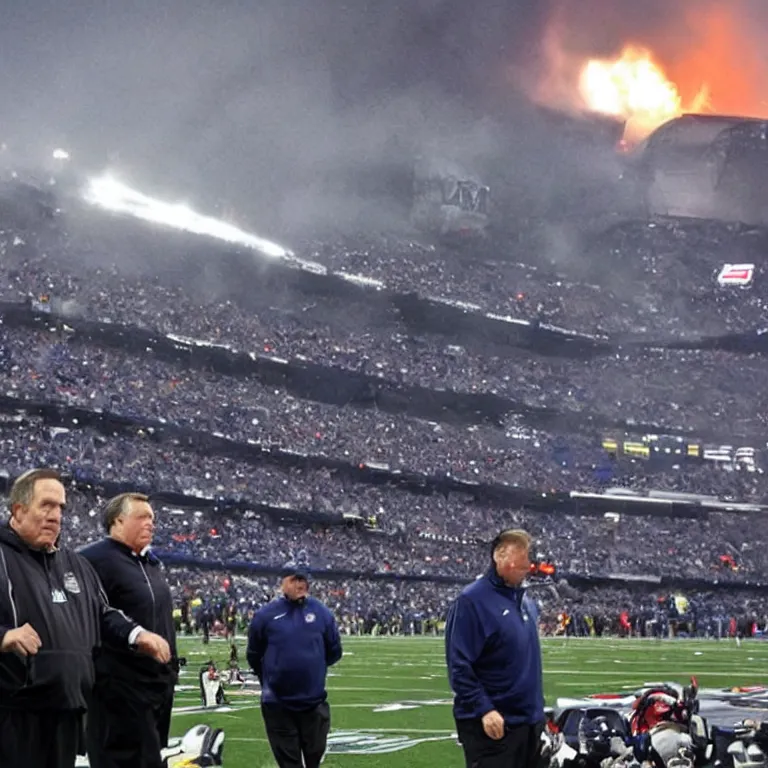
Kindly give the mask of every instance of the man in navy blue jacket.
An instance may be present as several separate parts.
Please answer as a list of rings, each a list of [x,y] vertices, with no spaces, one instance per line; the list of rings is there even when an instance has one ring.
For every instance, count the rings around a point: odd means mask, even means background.
[[[325,752],[330,725],[330,713],[325,686],[327,669],[342,657],[341,641],[334,617],[325,605],[308,594],[308,573],[301,568],[288,567],[281,572],[283,596],[262,607],[254,616],[249,628],[247,660],[262,683],[261,709],[270,746],[279,768],[318,768]]]
[[[162,768],[161,749],[167,746],[178,665],[171,593],[159,560],[150,551],[154,528],[154,513],[148,497],[139,493],[122,493],[106,503],[103,521],[107,537],[80,550],[80,554],[89,561],[100,578],[110,604],[139,624],[162,637],[170,649],[171,658],[166,664],[131,652],[106,640],[95,660],[96,678],[87,724],[87,747],[91,768]]]
[[[454,714],[459,738],[464,750],[467,768],[532,768],[536,764],[544,721],[544,708],[541,655],[537,627],[538,614],[534,602],[526,596],[522,585],[530,569],[529,554],[531,539],[524,530],[507,530],[498,535],[492,545],[492,566],[486,574],[464,589],[450,609],[446,629],[446,653],[449,681],[454,694]]]

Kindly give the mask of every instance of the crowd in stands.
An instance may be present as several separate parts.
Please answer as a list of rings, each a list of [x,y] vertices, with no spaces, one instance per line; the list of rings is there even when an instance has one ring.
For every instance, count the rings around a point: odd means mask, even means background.
[[[556,512],[526,511],[500,511],[457,496],[447,498],[434,495],[413,498],[410,494],[379,487],[337,488],[327,476],[324,480],[329,492],[344,493],[334,505],[334,496],[326,497],[326,504],[349,510],[359,518],[368,510],[375,510],[375,527],[359,523],[328,525],[294,520],[276,520],[263,513],[180,509],[159,505],[154,547],[159,551],[207,561],[254,563],[277,568],[290,561],[305,560],[316,570],[350,569],[361,572],[422,576],[450,576],[467,582],[484,571],[488,563],[487,545],[491,534],[505,527],[524,527],[535,537],[539,554],[564,572],[599,577],[615,574],[648,575],[682,578],[710,578],[722,581],[760,581],[768,566],[766,549],[756,543],[766,535],[766,522],[745,514],[711,513],[703,520],[622,516],[618,522],[598,517],[575,517]],[[73,505],[71,536],[79,541],[90,541],[100,535],[99,499],[83,497]],[[323,475],[316,474],[312,483],[316,488],[323,483]],[[300,474],[294,473],[289,482],[293,483]],[[140,463],[147,466],[149,453]]]
[[[605,455],[598,428],[579,433],[562,431],[555,435],[520,425],[514,416],[502,428],[479,424],[467,427],[421,420],[382,412],[374,408],[346,408],[300,399],[267,387],[254,378],[237,377],[211,371],[191,370],[180,363],[167,363],[150,354],[143,357],[124,351],[100,347],[69,338],[67,331],[4,328],[0,336],[4,356],[0,368],[0,393],[18,398],[66,404],[151,420],[160,420],[202,431],[224,434],[236,440],[278,445],[305,453],[322,453],[355,461],[372,461],[431,474],[441,472],[471,480],[483,480],[539,489],[593,489],[605,483],[596,476],[596,468],[603,468]],[[688,463],[683,471],[638,471],[635,462],[610,462],[610,482],[642,488],[643,475],[650,475],[653,486],[675,490],[698,490],[758,498],[767,491],[762,474],[732,476]]]
[[[158,516],[156,548],[205,560],[254,562],[277,567],[304,551],[316,568],[350,567],[361,570],[415,575],[440,574],[470,579],[483,570],[486,560],[485,544],[492,532],[504,527],[527,527],[536,537],[540,551],[565,571],[600,577],[614,573],[655,574],[673,577],[760,581],[768,566],[765,548],[757,544],[766,534],[766,522],[760,514],[710,513],[696,520],[622,515],[620,519],[566,515],[559,511],[530,511],[505,509],[483,503],[466,494],[414,494],[387,486],[343,483],[328,471],[253,465],[156,443],[149,435],[105,437],[91,430],[51,428],[28,417],[23,424],[14,421],[0,428],[6,470],[14,475],[35,464],[57,465],[82,480],[119,480],[147,490],[156,489],[204,499],[219,496],[240,498],[257,510],[262,503],[306,513],[306,523],[292,516],[289,521],[250,511],[163,509]],[[72,506],[77,515],[71,519],[77,540],[90,540],[99,534],[99,516],[85,514],[99,509],[99,502],[84,497]],[[335,524],[317,524],[313,513],[336,514]]]
[[[360,288],[362,299],[297,289],[278,267],[251,257],[251,270],[223,264],[228,254],[210,243],[187,255],[185,239],[162,251],[163,233],[125,238],[124,223],[107,218],[84,235],[83,211],[30,227],[0,221],[0,301],[30,304],[49,320],[36,328],[0,325],[0,394],[18,404],[43,402],[129,418],[146,426],[109,434],[73,421],[58,427],[6,405],[0,420],[0,455],[10,476],[35,465],[64,467],[79,483],[120,482],[155,492],[241,500],[249,510],[158,504],[156,551],[197,561],[252,563],[273,569],[299,557],[314,569],[410,577],[451,577],[455,585],[415,581],[317,580],[317,587],[351,626],[376,614],[404,625],[408,614],[439,621],[456,589],[482,572],[488,565],[487,541],[502,527],[525,527],[561,571],[587,577],[617,575],[759,583],[768,571],[768,518],[759,513],[712,512],[692,518],[576,515],[487,504],[469,494],[418,493],[390,486],[349,482],[330,470],[249,461],[156,438],[153,424],[166,423],[249,443],[438,476],[517,487],[543,494],[567,490],[599,491],[611,484],[639,491],[656,488],[760,503],[768,494],[764,473],[684,460],[659,464],[604,452],[605,421],[649,425],[723,443],[759,445],[767,431],[766,363],[762,355],[707,349],[617,347],[588,361],[460,338],[418,330],[377,299],[376,283]],[[646,225],[624,228],[592,244],[591,259],[582,258],[567,280],[550,267],[498,258],[483,243],[476,258],[395,238],[304,245],[300,255],[336,270],[364,274],[396,291],[468,301],[503,315],[595,334],[637,334],[641,328],[656,339],[761,327],[765,311],[759,290],[735,296],[717,293],[711,272],[724,256],[726,235],[746,262],[761,241],[754,233]],[[512,409],[501,419],[425,419],[370,407],[334,405],[295,395],[253,377],[163,360],[154,353],[104,344],[72,331],[80,319],[141,328],[262,355],[312,362],[421,388],[498,395],[523,405],[568,415],[542,428]],[[631,608],[640,618],[655,610],[657,594],[611,590],[541,599],[554,629],[559,613],[613,617]],[[719,591],[696,598],[703,618],[768,614],[766,594]],[[74,492],[66,527],[67,541],[84,544],[100,535],[97,492]],[[232,575],[225,596],[252,607],[270,588],[265,580]],[[693,251],[699,256],[707,283],[683,279]],[[258,511],[262,503],[306,512],[306,521]],[[199,572],[197,592],[215,591],[217,576]],[[347,517],[347,524],[317,523],[315,513]],[[595,270],[610,259],[616,270],[597,280]],[[629,278],[645,281],[643,291],[628,289]],[[208,247],[211,263],[199,260]]]
[[[718,292],[715,276],[725,263],[757,263],[766,246],[765,234],[752,228],[713,222],[634,221],[621,223],[583,241],[558,231],[542,232],[538,249],[528,241],[504,243],[503,258],[495,241],[479,249],[468,259],[445,259],[445,252],[403,238],[345,238],[333,243],[323,242],[307,248],[307,257],[334,269],[373,277],[397,291],[442,297],[475,305],[493,313],[550,324],[592,334],[627,334],[635,337],[640,330],[660,339],[717,335],[726,327],[733,331],[765,327],[764,287],[751,294]]]
[[[625,637],[653,637],[658,638],[691,636],[723,639],[736,636],[764,636],[768,631],[768,611],[764,594],[751,592],[693,591],[682,594],[636,588],[601,587],[578,590],[561,579],[560,582],[530,587],[540,609],[542,633],[549,636],[580,637],[609,635]],[[337,616],[342,631],[349,634],[439,634],[443,629],[447,609],[459,590],[459,586],[438,588],[432,583],[378,582],[354,580],[324,580],[311,583],[311,592],[328,604]],[[253,610],[279,593],[277,578],[245,577],[218,571],[197,571],[171,569],[168,574],[183,610],[177,613],[179,629],[187,633],[224,632],[228,617],[236,616],[235,633],[243,633]]]
[[[0,299],[23,301],[45,294],[52,308],[74,318],[80,316],[128,324],[282,358],[302,357],[320,363],[429,387],[450,387],[463,392],[501,394],[522,403],[676,429],[711,433],[715,423],[723,437],[764,434],[759,424],[768,410],[760,383],[768,372],[762,356],[712,350],[635,349],[629,346],[589,362],[553,358],[530,353],[521,358],[507,349],[465,344],[454,338],[419,333],[390,315],[381,317],[364,298],[359,304],[330,296],[320,300],[256,281],[248,286],[248,306],[217,295],[225,289],[213,279],[197,285],[194,276],[182,283],[175,274],[165,281],[148,281],[119,261],[111,264],[105,259],[90,268],[85,279],[74,253],[61,264],[40,258],[40,248],[60,247],[60,243],[34,246],[6,232]],[[407,269],[414,259],[397,250],[389,258]],[[741,292],[737,306],[752,301],[763,307],[760,295]],[[578,302],[567,303],[573,317],[578,317]],[[706,269],[707,291],[713,290],[714,280]],[[433,291],[438,294],[442,283],[435,277]],[[506,301],[515,303],[514,292],[506,292]],[[733,326],[723,325],[719,331],[733,331]],[[557,285],[549,289],[557,296]],[[756,320],[753,329],[763,328]]]

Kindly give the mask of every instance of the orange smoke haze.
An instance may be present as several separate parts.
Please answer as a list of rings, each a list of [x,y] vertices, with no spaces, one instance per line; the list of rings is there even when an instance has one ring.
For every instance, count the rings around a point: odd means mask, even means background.
[[[768,117],[768,64],[764,54],[762,30],[750,29],[748,18],[740,12],[737,3],[712,6],[707,12],[690,15],[691,42],[682,46],[677,54],[670,56],[668,72],[683,94],[689,97],[705,84],[709,93],[709,110],[719,113],[759,117]]]
[[[747,14],[742,13],[738,2],[718,3],[701,0],[686,6],[686,10],[677,21],[676,34],[670,35],[668,29],[643,29],[641,39],[625,39],[614,56],[589,57],[582,52],[589,49],[590,31],[582,26],[575,34],[578,19],[553,18],[542,45],[547,64],[543,78],[538,82],[533,98],[555,107],[612,115],[627,120],[626,139],[631,143],[637,142],[659,125],[684,112],[707,112],[763,117],[768,116],[768,61],[761,58],[761,41],[755,36]],[[580,52],[570,49],[566,41],[578,39]],[[595,46],[606,45],[595,32]]]

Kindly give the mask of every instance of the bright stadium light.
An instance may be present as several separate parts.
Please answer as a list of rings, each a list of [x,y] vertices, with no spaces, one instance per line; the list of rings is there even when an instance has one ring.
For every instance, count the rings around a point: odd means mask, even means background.
[[[65,149],[58,148],[53,151],[52,155],[54,159],[59,160],[70,160],[70,155]]]
[[[169,203],[154,199],[106,175],[90,180],[83,196],[87,202],[109,210],[130,215],[140,219],[201,235],[205,235],[231,243],[241,245],[260,252],[265,255],[276,258],[292,255],[290,251],[273,242],[246,232],[224,221],[197,213],[185,205]]]

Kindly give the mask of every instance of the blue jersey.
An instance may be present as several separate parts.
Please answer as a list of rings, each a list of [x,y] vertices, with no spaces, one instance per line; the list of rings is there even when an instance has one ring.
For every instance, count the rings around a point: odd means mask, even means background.
[[[325,605],[311,596],[302,601],[291,601],[284,597],[265,605],[253,617],[249,630],[247,660],[262,683],[262,702],[279,704],[290,709],[301,710],[313,708],[327,699],[325,682],[328,667],[336,663],[342,656],[341,641],[334,617]]]

